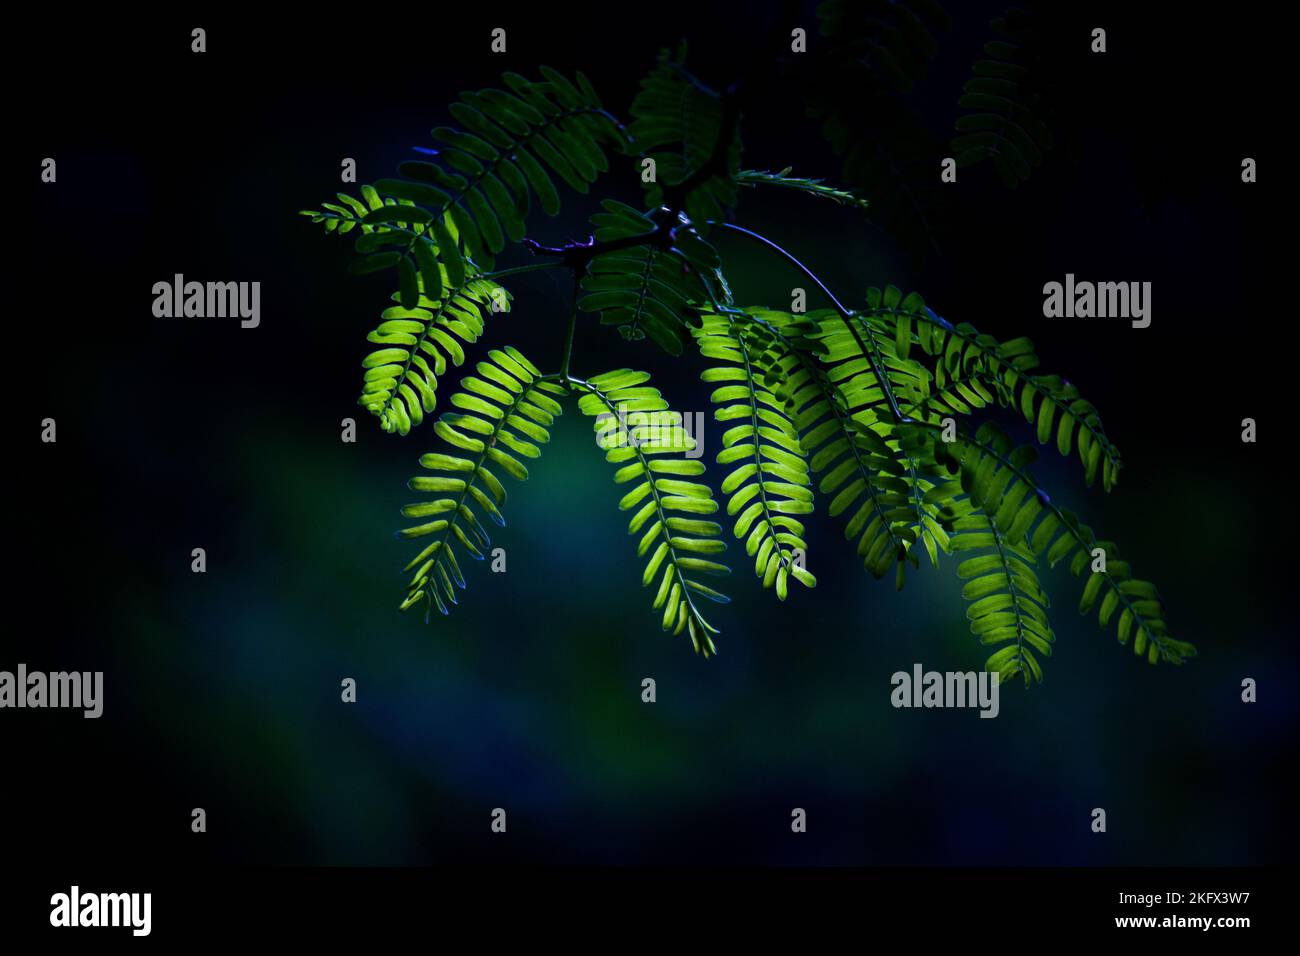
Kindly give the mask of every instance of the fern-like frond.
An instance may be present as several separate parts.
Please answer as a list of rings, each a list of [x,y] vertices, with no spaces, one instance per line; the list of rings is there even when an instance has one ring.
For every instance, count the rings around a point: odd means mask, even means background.
[[[817,491],[829,497],[828,513],[833,517],[847,514],[846,539],[857,542],[857,551],[867,570],[879,578],[895,560],[901,561],[916,538],[907,528],[907,501],[885,478],[903,474],[906,468],[887,439],[891,427],[877,415],[873,407],[879,399],[864,383],[873,374],[849,363],[847,349],[834,325],[840,318],[835,313],[817,312],[797,317],[765,310],[749,311],[783,333],[780,341],[773,340],[775,354],[763,360],[772,364],[768,383],[774,386],[800,439],[800,444],[813,472],[821,476]]]
[[[921,390],[904,388],[899,400],[905,413],[931,422],[952,412],[962,416],[993,403],[1019,410],[1035,429],[1040,444],[1054,444],[1064,457],[1076,452],[1083,468],[1086,485],[1090,488],[1100,474],[1103,489],[1110,492],[1117,482],[1122,460],[1119,449],[1108,439],[1097,409],[1080,394],[1077,387],[1055,375],[1034,374],[1040,363],[1031,341],[1023,336],[1003,343],[965,323],[954,326],[936,315],[916,292],[904,296],[896,287],[888,286],[883,290],[870,289],[862,319],[881,333],[892,337],[896,354],[910,356],[913,344],[934,360],[931,381]]]
[[[707,484],[689,480],[705,472],[702,460],[680,457],[695,448],[695,440],[683,432],[680,414],[671,412],[657,389],[647,386],[649,374],[621,368],[584,381],[570,378],[570,383],[582,393],[579,410],[594,418],[598,445],[605,451],[607,461],[620,466],[614,477],[617,483],[633,485],[619,503],[620,510],[636,510],[629,524],[629,534],[639,534],[638,557],[650,555],[642,577],[645,587],[657,583],[653,608],[662,611],[661,628],[676,635],[687,631],[696,652],[717,653],[711,635],[719,632],[702,615],[696,604],[701,597],[725,604],[727,596],[695,579],[697,575],[729,575],[729,567],[709,558],[726,550],[720,525],[703,517],[719,509]]]
[[[966,82],[959,106],[966,112],[956,120],[957,135],[952,139],[951,148],[959,168],[990,160],[1004,183],[1009,189],[1028,178],[1052,144],[1051,132],[1036,114],[1040,97],[1032,86],[1026,49],[1034,43],[1036,33],[1033,13],[1013,9],[991,23],[997,38],[983,45],[984,58],[975,62],[971,79]]]
[[[883,335],[864,319],[863,313],[855,313],[845,318],[839,316],[823,318],[818,336],[824,346],[821,357],[830,367],[829,376],[843,391],[851,407],[859,411],[859,421],[893,423],[901,415],[900,394],[923,392],[928,386],[930,374],[920,362],[910,359],[905,350],[898,349],[893,339]],[[878,289],[868,289],[868,315],[879,307]]]
[[[383,179],[366,188],[367,210],[329,204],[323,211],[304,211],[332,231],[350,231],[348,208],[363,226],[382,227],[405,234],[405,241],[358,243],[363,258],[353,271],[370,272],[396,267],[405,286],[419,273],[431,298],[438,298],[441,262],[453,286],[459,286],[473,266],[488,270],[507,241],[521,240],[533,196],[548,215],[558,214],[560,202],[552,174],[582,194],[609,165],[606,147],[626,145],[625,135],[605,111],[589,82],[580,74],[575,84],[556,71],[542,67],[543,81],[532,81],[512,72],[502,76],[507,90],[493,89],[462,93],[449,112],[465,128],[438,127],[432,134],[441,145],[434,161],[406,161],[399,166],[399,178]],[[377,207],[370,194],[388,199]],[[401,210],[387,208],[394,200]]]
[[[444,285],[462,283],[467,273],[475,270],[460,256],[458,230],[450,214],[437,221],[428,210],[416,206],[412,200],[381,197],[374,186],[361,185],[363,202],[343,193],[337,195],[346,205],[324,203],[322,210],[301,210],[300,214],[311,217],[313,222],[325,224],[326,232],[341,235],[358,230],[353,246],[358,255],[348,266],[348,271],[359,276],[394,268],[398,271],[400,301],[404,308],[415,309],[421,293],[435,299],[441,296]]]
[[[454,288],[445,278],[441,298],[432,299],[425,297],[422,277],[415,309],[392,305],[381,314],[381,324],[367,336],[367,341],[384,347],[367,355],[362,363],[365,372],[363,390],[358,402],[378,418],[383,431],[405,435],[435,409],[438,378],[446,372],[449,363],[458,367],[466,361],[462,344],[474,344],[483,333],[486,316],[493,311],[508,311],[509,295],[499,284],[474,274]]]
[[[1021,673],[1027,686],[1031,679],[1042,682],[1042,669],[1033,652],[1049,657],[1055,637],[1046,613],[1050,602],[1035,573],[1036,558],[1024,542],[1012,544],[987,514],[971,508],[966,499],[963,515],[953,520],[950,550],[959,553],[974,551],[987,552],[965,558],[957,567],[957,575],[966,582],[962,594],[971,603],[967,612],[972,632],[986,646],[1004,645],[990,655],[985,665],[986,670],[997,672],[1003,681]]]
[[[624,141],[585,79],[576,85],[556,71],[543,67],[544,82],[535,82],[510,72],[502,77],[509,90],[488,89],[475,93],[462,93],[449,112],[467,129],[435,128],[432,136],[441,143],[437,162],[407,161],[398,168],[403,180],[382,180],[374,185],[381,194],[410,199],[431,209],[436,215],[450,214],[460,231],[467,254],[487,268],[508,240],[522,240],[532,195],[549,216],[559,213],[559,199],[550,172],[584,195],[600,173],[608,169],[605,145]]]
[[[817,8],[821,34],[838,56],[857,62],[872,79],[872,86],[888,87],[899,93],[909,93],[925,76],[929,63],[938,52],[934,32],[950,29],[950,21],[942,6],[934,0],[890,0],[886,3],[879,0],[824,0]]]
[[[1008,436],[990,421],[972,435],[962,435],[952,442],[934,441],[935,454],[959,469],[962,488],[968,493],[973,504],[990,517],[1009,545],[1024,545],[1033,556],[1045,556],[1051,567],[1070,557],[1070,571],[1077,577],[1087,574],[1079,606],[1080,613],[1089,613],[1101,597],[1098,619],[1102,627],[1108,627],[1119,610],[1116,628],[1120,644],[1134,637],[1134,651],[1154,664],[1161,660],[1177,664],[1196,653],[1193,645],[1170,637],[1162,600],[1153,584],[1133,577],[1129,563],[1121,558],[1116,544],[1100,540],[1070,512],[1054,504],[1046,493],[1040,489],[1027,468],[1037,455],[1031,446],[1015,447]],[[917,424],[901,426],[906,429],[928,427]]]
[[[792,190],[827,199],[837,203],[865,209],[869,208],[869,201],[851,191],[832,186],[819,179],[791,176],[792,168],[787,167],[779,172],[748,170],[741,170],[737,176],[737,183],[742,186],[768,186]]]
[[[326,233],[346,234],[359,227],[364,232],[372,231],[374,227],[363,226],[361,220],[371,207],[344,192],[336,193],[338,202],[322,202],[320,210],[300,210],[300,215],[310,217],[314,223],[324,223]],[[383,204],[371,187],[366,186],[362,189],[369,189],[375,200],[375,208]]]
[[[361,200],[342,192],[336,194],[339,203],[323,202],[319,210],[300,210],[300,215],[310,217],[315,224],[323,223],[327,234],[345,235],[357,229],[359,236],[375,233],[394,233],[389,244],[403,244],[402,234],[406,234],[405,242],[409,242],[409,235],[424,233],[424,225],[415,224],[408,230],[403,227],[386,222],[366,222],[371,212],[399,204],[396,199],[381,197],[372,185],[364,184],[360,187]],[[362,263],[355,263],[350,270],[354,272],[377,271],[366,268]],[[373,238],[365,245],[374,248],[383,245],[382,239]]]
[[[461,383],[463,390],[452,395],[450,403],[463,411],[444,413],[435,424],[435,433],[455,451],[424,454],[419,463],[434,474],[415,477],[409,483],[411,490],[435,493],[435,498],[403,507],[404,517],[434,519],[397,532],[399,538],[435,537],[404,569],[415,571],[401,610],[426,602],[426,619],[433,606],[446,615],[450,605],[457,603],[455,591],[466,586],[453,542],[472,558],[481,560],[491,543],[480,514],[501,526],[506,524],[501,512],[507,494],[496,470],[525,481],[529,473],[519,458],[538,458],[541,445],[549,441],[548,429],[562,408],[547,392],[563,396],[565,389],[539,373],[535,366],[513,347],[488,352],[488,360],[476,364],[477,376],[466,376]]]
[[[692,230],[684,227],[677,231],[671,249],[654,242],[598,255],[592,259],[582,280],[578,308],[585,312],[600,312],[602,324],[616,326],[625,339],[634,342],[648,337],[673,356],[681,355],[688,328],[699,324],[698,315],[692,307],[707,296],[699,276],[717,273],[720,265],[715,250]],[[596,242],[608,242],[651,233],[656,223],[632,208],[610,199],[601,202],[605,211],[592,217]]]
[[[644,183],[648,205],[653,208],[662,205],[665,186],[679,185],[710,162],[723,131],[724,109],[721,95],[703,84],[685,69],[686,46],[683,42],[675,53],[665,50],[660,53],[656,66],[643,80],[630,109],[633,119],[628,128],[637,150],[655,162],[655,181]],[[737,194],[734,178],[739,169],[741,142],[738,128],[733,131],[726,155],[726,175],[711,175],[693,189],[686,199],[685,211],[695,224],[723,219],[725,210],[735,206]]]
[[[938,47],[934,35],[950,28],[949,18],[934,0],[897,0],[891,1],[827,0],[817,7],[823,46],[816,57],[799,58],[809,115],[821,121],[823,134],[842,161],[841,180],[871,199],[870,218],[919,258],[927,250],[939,251],[939,240],[945,232],[949,197],[938,175],[944,144],[908,99],[925,75]],[[862,123],[864,115],[873,118],[869,124]]]
[[[846,537],[857,542],[858,553],[871,573],[880,578],[896,561],[896,585],[902,588],[905,561],[920,564],[911,551],[921,542],[936,566],[939,552],[946,549],[947,536],[937,517],[938,508],[928,493],[942,480],[936,477],[932,460],[921,460],[895,438],[892,414],[875,408],[883,401],[883,390],[865,389],[862,374],[874,375],[869,362],[861,364],[862,350],[838,339],[845,325],[837,313],[823,311],[800,315],[753,307],[743,311],[715,308],[716,315],[704,315],[705,329],[718,315],[743,332],[753,369],[761,374],[761,383],[781,404],[784,415],[793,426],[813,470],[822,476],[817,491],[829,495],[832,517],[847,513]],[[904,388],[914,374],[925,374],[917,365],[895,366],[888,342],[877,349],[892,389]],[[854,352],[860,363],[854,367],[843,360]]]
[[[850,458],[841,459],[822,481],[822,493],[838,495],[831,503],[831,514],[856,508],[845,531],[852,537],[862,528],[866,528],[858,549],[872,575],[883,576],[891,562],[896,562],[896,584],[902,588],[905,558],[918,563],[911,551],[921,541],[936,565],[938,549],[933,514],[924,497],[933,484],[924,464],[899,443],[895,432],[901,396],[927,392],[931,378],[927,370],[857,312],[845,320],[837,315],[820,315],[816,337],[823,348],[819,357],[827,367],[826,379],[840,397],[838,401],[859,444],[872,456],[860,462]],[[882,305],[879,290],[871,289],[867,297],[868,314]],[[845,447],[838,440],[825,453],[841,455]],[[830,430],[824,422],[815,436]],[[874,473],[865,476],[863,465]],[[829,432],[838,436],[842,427]]]
[[[761,327],[741,323],[729,316],[709,314],[695,334],[701,355],[720,364],[701,373],[702,380],[717,386],[711,395],[717,421],[733,423],[724,433],[717,464],[735,467],[722,482],[721,492],[728,497],[727,514],[737,517],[733,531],[737,539],[745,540],[746,554],[755,559],[755,572],[765,587],[774,587],[779,600],[786,600],[790,576],[812,588],[817,580],[803,565],[806,549],[804,525],[794,516],[810,514],[814,511],[809,468],[796,429],[785,413],[785,403],[762,384],[757,359],[770,348]]]

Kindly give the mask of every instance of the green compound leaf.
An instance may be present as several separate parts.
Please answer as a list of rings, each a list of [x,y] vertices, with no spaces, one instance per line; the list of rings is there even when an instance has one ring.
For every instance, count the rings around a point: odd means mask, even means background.
[[[647,558],[642,584],[655,589],[653,608],[661,613],[661,628],[676,635],[687,632],[696,652],[709,656],[717,652],[711,636],[719,631],[703,617],[698,604],[703,599],[724,603],[730,599],[700,579],[730,574],[730,569],[715,558],[726,549],[721,526],[707,517],[719,509],[708,485],[690,480],[704,473],[703,461],[686,457],[696,449],[695,440],[685,431],[680,413],[672,412],[658,390],[645,385],[650,375],[622,368],[573,385],[580,391],[579,410],[593,418],[598,442],[609,462],[619,466],[614,481],[629,487],[619,503],[620,510],[633,511],[628,534],[638,536],[637,555]]]
[[[414,572],[402,610],[424,603],[427,617],[433,607],[445,616],[457,601],[456,591],[467,586],[456,551],[482,561],[492,542],[484,525],[488,521],[504,526],[505,487],[497,474],[504,472],[517,480],[526,480],[529,472],[521,460],[540,457],[540,446],[549,441],[549,428],[562,408],[552,395],[563,395],[565,389],[545,377],[515,348],[488,351],[488,360],[476,364],[477,376],[465,376],[450,403],[461,411],[444,413],[435,424],[435,432],[449,450],[423,455],[420,465],[430,473],[411,478],[410,489],[435,496],[402,508],[404,517],[423,520],[398,532],[398,538],[433,538],[404,569]]]

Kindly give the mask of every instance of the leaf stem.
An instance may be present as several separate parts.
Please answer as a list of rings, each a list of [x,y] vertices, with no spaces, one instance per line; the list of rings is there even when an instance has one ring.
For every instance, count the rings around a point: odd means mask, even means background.
[[[1026,655],[1023,636],[1025,631],[1024,620],[1018,598],[1020,593],[1015,582],[1015,575],[1008,559],[1004,536],[991,515],[985,514],[989,526],[993,534],[999,560],[1008,583],[1008,590],[1011,596],[1015,622],[1017,657],[1025,674],[1026,686],[1029,680],[1029,671],[1025,671]]]
[[[574,278],[573,299],[565,334],[560,369],[558,374],[560,379],[569,380],[578,308],[579,278],[576,272]]]
[[[522,245],[535,255],[552,255],[561,257],[558,263],[547,263],[547,266],[561,266],[573,269],[577,274],[584,272],[589,262],[599,255],[649,244],[662,249],[671,249],[675,239],[675,225],[668,218],[661,218],[655,229],[647,233],[601,242],[590,237],[585,241],[571,241],[562,246],[545,246],[530,238],[523,238]]]
[[[865,343],[858,328],[853,321],[854,314],[845,307],[820,278],[791,253],[773,241],[757,233],[732,223],[709,221],[709,225],[720,227],[748,237],[776,252],[797,268],[817,286],[830,301],[854,339],[859,349],[870,364],[884,395],[887,399],[896,422],[906,421],[901,411],[879,360],[878,349]],[[868,335],[872,334],[868,328]]]
[[[744,333],[734,318],[728,317],[729,326],[734,335],[734,340],[743,359],[747,384],[749,413],[753,437],[753,459],[762,511],[762,519],[767,525],[783,570],[791,566],[791,560],[777,537],[777,529],[772,520],[773,513],[768,498],[764,469],[763,447],[759,437],[762,433],[758,407],[758,399],[754,390],[757,378],[751,358],[749,344],[745,341]]]
[[[560,261],[547,261],[530,263],[489,272],[476,277],[494,281],[513,275],[553,268],[564,268],[564,263]]]

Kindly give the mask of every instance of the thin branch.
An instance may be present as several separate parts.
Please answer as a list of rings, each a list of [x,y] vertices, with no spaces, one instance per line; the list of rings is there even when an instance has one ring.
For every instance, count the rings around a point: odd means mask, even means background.
[[[722,94],[722,114],[718,137],[709,158],[680,183],[664,187],[663,207],[652,214],[657,226],[651,232],[598,243],[592,235],[583,241],[571,241],[561,246],[545,246],[530,238],[523,238],[522,245],[535,255],[552,255],[560,257],[560,263],[581,274],[595,257],[608,253],[648,245],[667,251],[674,247],[677,228],[682,224],[681,213],[691,193],[714,175],[727,176],[730,151],[739,119],[740,107],[739,86],[732,86]]]
[[[732,223],[709,221],[708,225],[727,229],[746,236],[762,244],[785,258],[814,283],[832,303],[837,312],[844,318],[848,318],[850,313],[842,304],[830,289],[817,276],[792,254],[773,241],[757,233]]]
[[[864,356],[870,364],[883,393],[887,399],[896,422],[908,421],[902,414],[879,360],[878,349],[865,343],[856,324],[852,320],[855,314],[848,310],[822,281],[795,256],[773,241],[757,233],[731,223],[708,221],[709,225],[717,226],[747,236],[779,254],[796,267],[815,284],[831,302]],[[868,335],[873,335],[868,328]]]
[[[534,255],[551,255],[560,257],[560,262],[556,264],[571,268],[580,274],[591,260],[603,254],[646,245],[652,245],[666,250],[672,247],[676,237],[676,225],[662,220],[655,230],[643,234],[625,237],[605,242],[598,242],[590,235],[586,241],[572,241],[562,246],[545,246],[532,239],[524,238],[521,243]]]
[[[565,263],[557,261],[549,261],[547,262],[535,262],[485,273],[475,278],[495,281],[509,276],[552,268],[559,268],[564,267]]]
[[[560,368],[558,375],[561,380],[569,379],[578,308],[579,274],[575,272],[574,279],[573,300],[567,324]]]

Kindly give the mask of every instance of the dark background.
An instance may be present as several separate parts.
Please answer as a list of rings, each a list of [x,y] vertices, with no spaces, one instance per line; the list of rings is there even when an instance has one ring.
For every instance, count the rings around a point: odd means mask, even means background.
[[[1283,787],[1296,718],[1293,585],[1291,220],[1286,212],[1281,30],[1268,6],[1235,5],[1211,16],[1182,7],[1080,6],[1055,148],[1029,182],[1010,193],[986,170],[962,171],[943,257],[918,261],[854,211],[806,198],[746,191],[737,220],[786,244],[852,303],[872,284],[917,288],[940,314],[1004,338],[1031,335],[1047,369],[1070,377],[1098,407],[1127,464],[1113,495],[1083,489],[1076,465],[1045,449],[1038,478],[1161,586],[1175,633],[1201,650],[1185,668],[1149,667],[1074,609],[1079,586],[1062,568],[1046,574],[1059,644],[1039,688],[1003,687],[1000,718],[889,707],[889,674],[910,668],[977,669],[986,655],[968,631],[952,559],[899,593],[861,572],[837,522],[811,522],[808,561],[820,584],[780,605],[759,587],[737,546],[716,660],[660,633],[607,466],[571,405],[528,483],[509,489],[506,574],[474,566],[462,605],[430,626],[396,611],[412,546],[390,536],[431,429],[388,437],[355,405],[365,338],[390,290],[385,279],[346,276],[347,245],[296,214],[338,191],[341,158],[355,157],[363,183],[393,173],[461,91],[495,84],[501,70],[582,69],[622,117],[658,48],[688,37],[694,71],[716,87],[757,71],[760,94],[744,117],[745,165],[838,179],[839,164],[765,40],[803,25],[818,55],[814,4],[650,7],[360,8],[348,16],[96,20],[39,14],[12,31],[10,53],[32,65],[14,81],[12,176],[30,212],[11,206],[11,375],[8,605],[0,668],[104,670],[105,716],[26,710],[0,713],[5,854],[85,862],[405,864],[464,862],[815,864],[1247,864],[1288,859],[1295,795]],[[514,312],[491,322],[485,345],[515,344],[544,368],[557,363],[569,284],[558,272],[513,280]],[[1153,282],[1153,325],[1043,319],[1041,286],[1070,272],[1082,279]],[[649,369],[677,409],[708,409],[694,356],[677,362],[588,322],[580,328],[574,367],[582,375],[625,364]],[[179,271],[188,279],[262,282],[262,324],[153,318],[151,286]],[[917,104],[944,136],[997,4],[950,4],[953,24]],[[797,277],[759,250],[718,239],[739,302],[787,307]],[[530,234],[547,244],[581,236],[596,199],[563,191],[564,213],[530,220]],[[632,164],[618,159],[594,192],[640,204]],[[1087,54],[1091,26],[1108,29],[1109,53]],[[489,834],[491,808],[509,810],[508,836]],[[507,28],[508,54],[488,54],[489,30]],[[1240,183],[1241,157],[1258,159],[1260,183]],[[38,182],[42,157],[58,159],[58,184]],[[341,678],[358,680],[359,703],[340,704]],[[58,420],[58,444],[38,442],[42,418]],[[340,443],[340,419],[357,418],[359,442]],[[189,53],[192,27],[208,30],[208,53]],[[1244,416],[1259,421],[1259,444],[1239,441]],[[208,834],[190,833],[191,808],[207,809]],[[1259,703],[1240,703],[1242,678],[1259,681]],[[809,833],[790,834],[794,806],[808,810]],[[1089,831],[1091,808],[1107,809],[1109,832]],[[208,573],[190,573],[191,548],[206,548]],[[658,680],[658,704],[641,704],[640,681]]]

